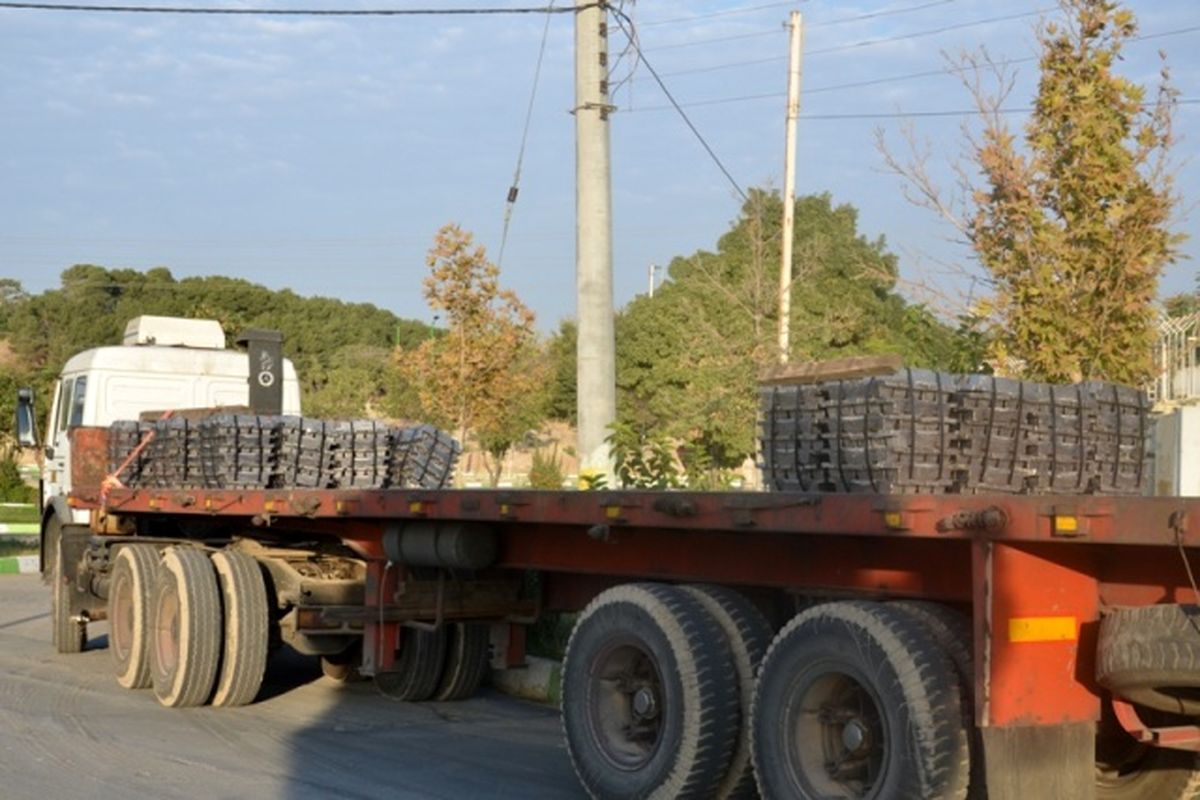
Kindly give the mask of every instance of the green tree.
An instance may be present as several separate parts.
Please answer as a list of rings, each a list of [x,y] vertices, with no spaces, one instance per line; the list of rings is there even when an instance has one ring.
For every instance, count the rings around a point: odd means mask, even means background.
[[[1047,382],[1102,379],[1137,385],[1151,378],[1157,286],[1163,267],[1176,259],[1182,237],[1171,232],[1169,221],[1175,202],[1168,159],[1173,140],[1172,114],[1175,95],[1165,66],[1153,100],[1144,87],[1116,73],[1123,46],[1138,32],[1133,14],[1112,0],[1061,0],[1066,22],[1046,22],[1039,31],[1040,77],[1033,111],[1020,140],[1006,125],[1001,110],[1012,89],[1012,78],[985,53],[965,55],[958,67],[975,97],[982,121],[982,133],[970,142],[971,160],[983,179],[968,197],[958,225],[994,282],[994,296],[978,309],[992,320],[991,359],[1007,371]],[[949,204],[929,179],[921,161],[900,165],[884,150],[890,166],[916,187],[919,201],[953,218]],[[981,88],[983,72],[997,73],[1001,89],[992,95]]]
[[[240,279],[217,276],[177,279],[164,267],[142,273],[135,270],[114,270],[92,265],[77,265],[62,273],[60,288],[5,304],[0,284],[0,317],[17,361],[33,370],[27,382],[44,388],[71,354],[93,347],[120,343],[127,320],[146,314],[216,319],[223,325],[229,346],[241,331],[250,327],[277,329],[284,334],[284,354],[295,363],[301,385],[303,403],[308,412],[328,416],[378,415],[413,418],[419,414],[414,394],[390,362],[393,346],[412,347],[433,333],[431,328],[417,321],[405,320],[369,304],[353,304],[322,297],[304,298],[288,290],[276,291]]]
[[[680,452],[687,473],[695,476],[738,465],[756,450],[757,375],[776,360],[780,223],[783,202],[777,193],[754,189],[732,228],[719,239],[715,252],[702,251],[670,262],[667,279],[654,297],[640,296],[623,309],[617,320],[619,417],[646,436],[665,435],[685,445]],[[791,314],[793,361],[863,354],[899,353],[916,366],[945,366],[955,351],[955,333],[920,306],[908,305],[895,291],[898,263],[881,238],[872,240],[857,233],[857,211],[849,205],[834,205],[828,194],[797,198]]]
[[[493,485],[498,482],[501,462],[508,450],[539,424],[544,407],[545,359],[538,348],[533,314],[512,291],[499,286],[499,267],[488,261],[483,247],[474,245],[471,235],[455,225],[447,225],[438,231],[426,261],[431,273],[424,281],[424,295],[431,308],[442,315],[447,325],[445,335],[426,339],[414,348],[397,354],[402,373],[415,386],[423,410],[435,422],[458,430],[462,438],[472,431],[491,460],[489,470]]]

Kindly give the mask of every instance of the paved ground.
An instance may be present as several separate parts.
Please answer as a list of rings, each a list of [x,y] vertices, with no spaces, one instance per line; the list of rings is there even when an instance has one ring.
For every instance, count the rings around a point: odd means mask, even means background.
[[[380,798],[577,798],[582,796],[563,747],[557,712],[490,692],[468,702],[436,704],[399,704],[378,696],[370,683],[341,686],[321,676],[315,662],[284,651],[272,662],[262,700],[246,708],[173,710],[160,707],[150,692],[121,690],[111,676],[103,624],[94,625],[88,652],[73,657],[51,652],[47,590],[36,576],[0,575],[0,796],[8,800],[70,800],[77,798]]]

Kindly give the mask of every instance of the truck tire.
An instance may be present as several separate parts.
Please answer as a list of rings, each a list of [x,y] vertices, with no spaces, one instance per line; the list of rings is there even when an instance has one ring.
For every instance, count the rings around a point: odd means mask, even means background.
[[[1134,739],[1119,726],[1107,697],[1103,701],[1101,718],[1097,728],[1095,800],[1200,800],[1200,753],[1149,746]],[[1195,724],[1194,720],[1183,719],[1151,710],[1139,713],[1147,723],[1155,725]]]
[[[762,613],[745,597],[732,589],[713,585],[693,585],[682,587],[703,605],[721,629],[730,652],[738,683],[740,720],[738,738],[728,769],[714,796],[719,800],[748,800],[757,796],[757,792],[750,749],[750,709],[753,698],[757,672],[772,638],[772,630]]]
[[[400,651],[393,670],[375,674],[375,683],[381,693],[393,700],[405,702],[418,702],[430,700],[437,688],[442,675],[446,652],[446,630],[444,626],[435,631],[408,629],[404,631]]]
[[[224,640],[219,674],[211,701],[212,706],[231,707],[246,705],[254,700],[261,686],[266,670],[269,636],[269,607],[265,583],[258,561],[245,553],[225,550],[213,554],[211,560],[220,584],[224,625]]]
[[[151,677],[154,693],[162,705],[170,707],[189,707],[203,705],[211,695],[220,659],[223,630],[220,595],[212,562],[202,550],[176,545],[165,550],[157,572],[152,605]]]
[[[986,798],[986,776],[983,763],[982,734],[976,726],[974,713],[975,681],[972,625],[965,615],[941,603],[906,599],[890,601],[889,605],[904,612],[924,627],[938,645],[950,658],[953,663],[961,692],[960,697],[964,727],[968,733],[970,757],[970,776],[968,798]]]
[[[720,628],[697,599],[679,587],[642,582],[614,587],[597,596],[580,615],[567,645],[562,672],[562,717],[568,751],[576,774],[592,798],[711,798],[725,776],[738,739],[738,691],[736,675]]]
[[[60,654],[79,654],[86,648],[87,634],[86,623],[78,621],[78,611],[73,602],[74,592],[71,585],[72,577],[66,567],[66,558],[62,544],[64,527],[57,516],[50,516],[44,536],[51,549],[50,564],[52,641],[55,651]]]
[[[151,630],[150,621],[154,584],[160,558],[157,548],[144,544],[129,544],[119,548],[113,562],[107,607],[107,616],[109,624],[109,649],[113,656],[115,677],[119,685],[128,689],[142,689],[150,686],[150,648]]]
[[[433,699],[440,701],[452,701],[470,698],[478,689],[489,666],[490,627],[486,624],[459,623],[450,627],[445,661],[441,678]]]
[[[1116,695],[1136,704],[1165,712],[1200,716],[1200,605],[1163,604],[1113,610],[1101,620],[1097,648],[1096,677],[1098,682]]]
[[[884,604],[852,601],[824,603],[801,612],[776,636],[762,664],[752,710],[753,756],[762,797],[811,799],[835,796],[960,800],[966,796],[969,778],[968,739],[959,703],[960,691],[951,660],[924,627],[907,615]]]

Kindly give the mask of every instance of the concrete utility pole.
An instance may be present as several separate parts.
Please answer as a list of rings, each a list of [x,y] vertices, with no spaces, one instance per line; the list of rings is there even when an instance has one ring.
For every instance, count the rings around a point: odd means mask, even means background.
[[[578,0],[575,17],[576,145],[577,240],[576,244],[578,341],[577,350],[577,401],[580,474],[604,475],[607,486],[615,486],[610,450],[605,440],[609,426],[616,419],[615,380],[615,341],[613,316],[609,117],[614,108],[609,102],[607,75],[607,14],[604,8],[587,0]]]
[[[649,279],[648,288],[648,297],[653,298],[655,289],[656,278],[656,274],[658,270],[658,266],[652,263],[648,267],[648,275]]]
[[[790,308],[792,276],[795,187],[795,151],[796,131],[800,99],[802,36],[802,15],[798,10],[790,13],[790,38],[784,179],[781,260],[779,292],[778,353],[779,363],[787,363],[790,350]]]

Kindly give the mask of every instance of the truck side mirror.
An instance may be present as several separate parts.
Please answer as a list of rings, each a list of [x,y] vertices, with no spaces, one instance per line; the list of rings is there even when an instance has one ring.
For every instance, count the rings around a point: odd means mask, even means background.
[[[34,396],[32,388],[23,388],[18,390],[15,426],[18,445],[22,448],[37,448],[39,441],[34,404]]]

